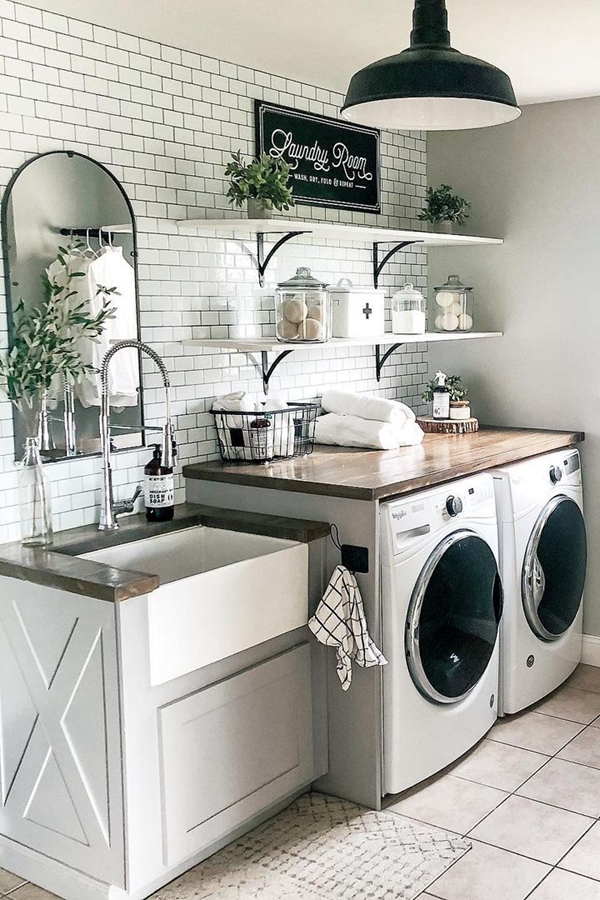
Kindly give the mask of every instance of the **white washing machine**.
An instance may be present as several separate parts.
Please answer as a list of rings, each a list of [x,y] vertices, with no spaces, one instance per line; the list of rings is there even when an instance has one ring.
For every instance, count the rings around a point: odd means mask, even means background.
[[[497,562],[497,528],[492,477],[484,473],[385,504],[381,508],[383,651],[389,663],[383,670],[384,700],[384,793],[398,793],[436,773],[468,750],[490,729],[497,717],[498,665],[499,661],[498,636],[502,607],[502,591]]]
[[[551,453],[493,472],[496,496],[499,533],[500,566],[505,595],[505,607],[501,632],[501,648],[500,713],[515,713],[544,697],[560,685],[573,671],[581,659],[582,635],[582,603],[587,557],[580,458],[577,450],[564,450]]]

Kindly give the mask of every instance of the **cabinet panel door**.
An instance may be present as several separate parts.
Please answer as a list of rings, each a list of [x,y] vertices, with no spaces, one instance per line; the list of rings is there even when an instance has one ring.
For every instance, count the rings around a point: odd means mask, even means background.
[[[0,578],[0,833],[102,881],[124,887],[123,808],[121,777],[121,747],[114,605],[105,602],[7,578]]]
[[[216,840],[276,801],[313,778],[313,751],[310,649],[307,643],[162,708],[159,713],[162,752],[162,780],[165,832],[164,851],[166,864],[172,864]]]

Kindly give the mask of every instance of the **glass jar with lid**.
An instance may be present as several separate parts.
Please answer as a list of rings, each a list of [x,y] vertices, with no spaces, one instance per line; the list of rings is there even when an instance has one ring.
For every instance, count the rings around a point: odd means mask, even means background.
[[[313,277],[309,268],[300,267],[292,278],[278,284],[275,293],[276,321],[276,335],[278,340],[285,343],[294,342],[324,342],[329,340],[331,335],[331,309],[330,296],[326,284]]]
[[[426,332],[426,300],[422,293],[411,283],[406,283],[402,288],[393,294],[392,301],[392,334],[420,334]]]
[[[467,287],[462,284],[457,275],[450,275],[446,283],[434,289],[435,315],[434,324],[437,332],[469,332],[473,327],[473,317],[474,299],[472,287]]]

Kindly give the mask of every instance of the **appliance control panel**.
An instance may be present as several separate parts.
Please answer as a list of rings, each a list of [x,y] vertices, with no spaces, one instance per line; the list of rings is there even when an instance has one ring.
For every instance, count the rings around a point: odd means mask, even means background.
[[[465,517],[495,516],[495,506],[493,480],[488,476],[476,476],[470,479],[465,479],[425,493],[404,499],[383,504],[381,509],[382,517],[383,538],[387,537],[391,545],[390,549],[395,553],[414,544],[427,535],[447,527],[450,522],[459,523]]]

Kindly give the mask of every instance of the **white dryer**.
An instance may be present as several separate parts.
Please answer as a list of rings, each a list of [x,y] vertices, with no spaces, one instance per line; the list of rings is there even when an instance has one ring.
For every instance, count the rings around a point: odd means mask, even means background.
[[[501,632],[500,713],[516,713],[549,694],[571,674],[581,659],[582,635],[582,604],[587,558],[580,457],[578,451],[569,449],[548,454],[493,472],[497,505],[501,575],[505,592],[505,608]]]
[[[497,715],[498,665],[498,636],[502,607],[502,591],[497,562],[497,531],[493,479],[484,473],[381,505],[381,578],[383,629],[383,650],[389,664],[383,669],[384,705],[384,793],[398,793],[436,773],[472,747],[492,727]]]

